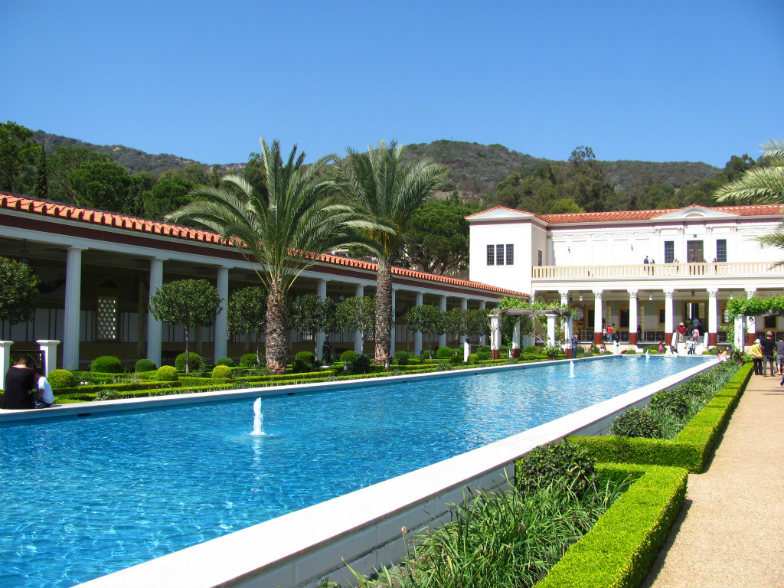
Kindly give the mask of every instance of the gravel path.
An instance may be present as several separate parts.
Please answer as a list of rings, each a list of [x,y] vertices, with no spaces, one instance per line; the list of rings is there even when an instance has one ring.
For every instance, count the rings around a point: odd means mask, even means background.
[[[713,587],[784,587],[784,431],[784,389],[779,385],[780,377],[766,377],[753,375],[745,392],[729,423],[712,462],[704,473],[689,475],[687,498],[681,515],[671,531],[667,542],[642,586],[646,588]]]

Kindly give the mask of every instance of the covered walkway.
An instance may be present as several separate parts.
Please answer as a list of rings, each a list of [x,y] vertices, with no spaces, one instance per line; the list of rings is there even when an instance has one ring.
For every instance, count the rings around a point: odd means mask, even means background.
[[[726,430],[712,462],[704,473],[689,475],[687,498],[681,515],[671,531],[667,542],[643,586],[657,588],[671,588],[700,586],[765,587],[784,587],[784,433],[784,389],[779,385],[780,377],[766,377],[755,375],[751,380]]]

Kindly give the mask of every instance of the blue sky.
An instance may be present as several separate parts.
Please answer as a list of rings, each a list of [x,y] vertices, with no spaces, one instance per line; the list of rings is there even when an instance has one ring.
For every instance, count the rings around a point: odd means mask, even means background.
[[[208,163],[244,162],[261,137],[279,139],[286,150],[296,142],[311,159],[350,147],[361,150],[383,138],[405,144],[445,139],[499,144],[538,157],[566,159],[576,145],[590,145],[601,160],[701,161],[722,167],[732,154],[760,155],[760,144],[771,138],[784,139],[784,4],[781,0],[618,2],[333,1],[329,2],[229,1],[148,2],[0,0],[3,46],[0,58],[0,119],[99,144],[120,144],[154,153],[170,153]]]

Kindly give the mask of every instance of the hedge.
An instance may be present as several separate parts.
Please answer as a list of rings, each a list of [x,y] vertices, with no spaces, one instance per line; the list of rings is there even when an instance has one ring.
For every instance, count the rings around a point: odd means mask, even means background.
[[[597,470],[605,475],[640,475],[600,518],[586,535],[568,548],[562,559],[552,568],[546,577],[536,584],[534,588],[632,588],[640,585],[665,542],[670,528],[677,517],[685,500],[688,474],[683,468],[626,464],[597,464]]]
[[[703,471],[709,460],[747,384],[752,372],[752,363],[745,363],[701,410],[695,415],[678,435],[673,440],[624,437],[610,435],[602,436],[569,436],[568,441],[585,446],[591,456],[598,461],[607,462],[645,464],[682,467],[696,473]]]

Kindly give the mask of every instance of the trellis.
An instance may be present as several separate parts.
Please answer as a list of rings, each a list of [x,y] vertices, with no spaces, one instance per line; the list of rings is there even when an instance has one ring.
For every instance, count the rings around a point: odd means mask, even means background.
[[[570,341],[572,329],[572,313],[571,309],[564,307],[540,308],[528,308],[512,306],[510,307],[497,309],[489,315],[491,323],[491,351],[493,359],[498,359],[501,341],[501,324],[504,316],[517,317],[514,326],[512,346],[512,357],[518,357],[520,348],[520,318],[524,316],[538,317],[543,316],[547,317],[547,330],[548,336],[547,345],[551,347],[557,345],[555,334],[555,322],[558,317],[568,317],[563,332],[565,341]],[[569,356],[571,347],[567,345],[567,356]]]

